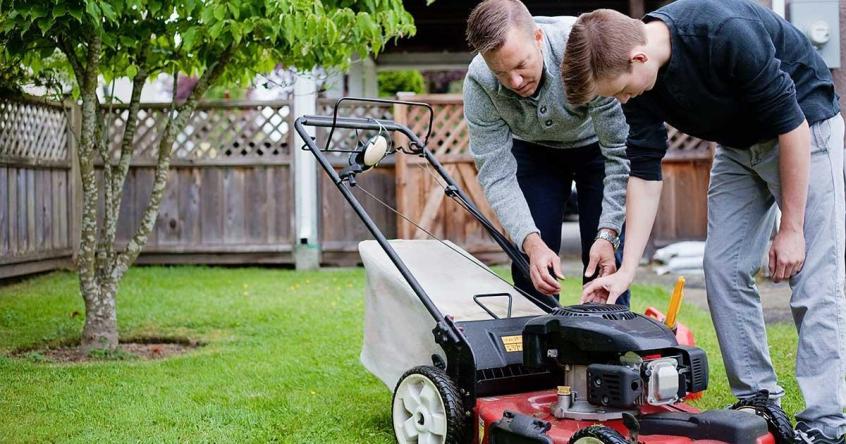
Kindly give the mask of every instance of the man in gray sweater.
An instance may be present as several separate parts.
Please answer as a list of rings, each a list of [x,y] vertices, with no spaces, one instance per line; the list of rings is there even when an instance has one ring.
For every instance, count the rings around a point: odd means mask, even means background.
[[[620,261],[618,251],[624,217],[625,192],[629,171],[626,149],[628,129],[619,101],[601,97],[583,106],[572,106],[567,101],[560,68],[568,35],[575,17],[533,18],[520,0],[486,0],[474,8],[468,20],[467,41],[479,53],[470,65],[464,84],[464,110],[470,136],[470,149],[476,160],[479,180],[494,211],[512,239],[529,258],[531,281],[513,267],[512,276],[519,289],[554,296],[561,291],[557,278],[562,276],[559,255],[563,211],[574,180],[578,194],[579,220],[585,281],[615,272]],[[628,292],[616,301],[628,305]]]

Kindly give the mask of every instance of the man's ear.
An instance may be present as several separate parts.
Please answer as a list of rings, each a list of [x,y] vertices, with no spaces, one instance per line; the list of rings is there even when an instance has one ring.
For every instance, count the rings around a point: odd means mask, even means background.
[[[535,27],[534,33],[534,37],[535,41],[539,44],[542,43],[543,39],[543,32],[541,28],[539,27]]]
[[[630,62],[631,64],[638,63],[643,63],[641,64],[648,62],[649,58],[647,54],[645,52],[637,50],[633,50],[630,57]]]

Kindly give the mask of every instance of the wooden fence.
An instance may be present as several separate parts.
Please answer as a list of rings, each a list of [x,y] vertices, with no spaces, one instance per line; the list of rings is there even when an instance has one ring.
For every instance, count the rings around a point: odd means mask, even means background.
[[[62,105],[33,99],[0,100],[0,278],[63,267],[71,263],[76,231],[76,182],[73,177],[73,140],[69,122],[75,120],[71,115],[74,111]]]
[[[690,136],[670,127],[668,132],[670,149],[662,162],[662,171],[664,182],[656,222],[652,232],[652,247],[658,247],[682,240],[704,240],[707,232],[707,193],[710,172],[716,144]]]
[[[450,198],[446,197],[442,184],[426,160],[418,156],[398,156],[396,178],[398,210],[438,237],[449,239],[484,260],[499,262],[506,260],[505,256],[477,221]],[[501,228],[476,178],[476,170],[473,158],[469,151],[469,134],[463,115],[463,101],[461,95],[410,96],[408,99],[429,103],[433,107],[434,115],[428,147],[459,186],[485,215]],[[397,109],[397,120],[405,123],[417,134],[424,135],[429,121],[429,114],[424,108],[401,106]],[[427,234],[407,221],[401,219],[398,225],[398,237],[413,239],[427,238]]]
[[[353,265],[361,261],[356,250],[359,241],[373,238],[325,173],[320,171],[318,175],[321,207],[319,224],[321,252],[321,262],[336,265]],[[389,238],[397,237],[397,217],[392,211],[366,194],[368,192],[389,206],[396,207],[395,177],[396,173],[393,155],[377,167],[356,178],[359,186],[352,190],[369,214]],[[350,117],[367,117],[383,119],[395,119],[394,108],[390,105],[344,102],[338,114]],[[335,129],[332,136],[332,147],[351,149],[363,136],[352,130]],[[318,99],[316,114],[330,116],[337,99]],[[329,157],[337,171],[347,165],[349,153],[329,153]],[[323,147],[328,136],[328,129],[318,127],[315,136],[319,146]]]
[[[182,133],[177,136],[167,186],[153,231],[139,259],[141,263],[286,263],[292,262],[294,187],[292,169],[292,109],[288,101],[268,102],[209,102],[200,104]],[[158,143],[170,108],[165,104],[147,104],[141,108],[134,146],[134,153],[124,190],[125,195],[120,210],[117,238],[119,242],[126,242],[136,230],[152,188]],[[124,106],[115,106],[110,119],[111,151],[117,158],[127,112]]]
[[[293,148],[293,120],[296,114],[289,101],[266,102],[210,102],[201,104],[183,132],[176,138],[169,180],[153,232],[138,262],[145,263],[293,263],[294,213]],[[80,196],[72,165],[74,142],[67,119],[79,119],[76,110],[38,101],[0,101],[0,277],[67,265],[72,256]],[[385,160],[379,167],[360,176],[355,194],[388,237],[423,238],[426,234],[394,213],[392,207],[437,236],[450,239],[485,260],[497,261],[505,258],[474,219],[450,199],[445,199],[444,191],[426,162],[415,156],[401,155]],[[659,244],[680,239],[703,239],[705,234],[705,196],[714,145],[671,130],[671,149],[663,162],[665,184],[652,241]],[[430,103],[436,113],[428,145],[454,179],[488,217],[497,222],[478,183],[474,162],[468,151],[468,135],[460,95],[405,97]],[[123,243],[134,233],[152,187],[157,144],[169,108],[164,104],[144,104],[140,113],[133,158],[124,190],[117,235]],[[322,263],[348,265],[358,262],[357,243],[371,237],[328,178],[320,172],[320,238]],[[414,107],[351,103],[341,109],[338,115],[394,119],[422,135],[429,120],[426,111]],[[112,156],[116,156],[127,113],[125,106],[115,105],[109,117]],[[349,148],[367,135],[337,129],[333,135],[333,146]],[[335,99],[318,99],[317,114],[330,114]],[[330,154],[337,169],[347,164],[348,154]],[[327,130],[317,130],[317,143],[326,143]],[[398,136],[393,142],[402,145],[407,142]]]

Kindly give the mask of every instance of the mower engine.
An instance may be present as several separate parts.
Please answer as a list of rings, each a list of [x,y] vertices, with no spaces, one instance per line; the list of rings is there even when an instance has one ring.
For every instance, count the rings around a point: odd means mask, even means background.
[[[707,388],[708,368],[705,352],[698,348],[679,345],[673,332],[660,322],[632,312],[620,305],[590,305],[564,307],[529,321],[523,331],[524,365],[537,368],[545,367],[563,374],[563,385],[559,387],[558,401],[553,407],[553,415],[558,418],[602,421],[621,418],[625,412],[638,413],[645,405],[657,406],[679,402],[689,393],[703,391]]]

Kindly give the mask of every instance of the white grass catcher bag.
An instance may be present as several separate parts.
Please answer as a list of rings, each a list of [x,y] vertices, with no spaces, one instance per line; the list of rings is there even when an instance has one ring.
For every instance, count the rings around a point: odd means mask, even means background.
[[[419,365],[432,365],[431,354],[438,354],[443,358],[447,358],[440,346],[436,344],[432,332],[435,325],[434,319],[378,243],[374,239],[359,243],[359,250],[366,272],[364,338],[360,359],[365,368],[393,390],[399,379],[406,370]],[[512,295],[512,317],[546,314],[542,310],[507,284],[488,272],[488,268],[461,248],[447,241],[449,245],[462,253],[467,259],[436,240],[390,240],[391,244],[438,310],[458,321],[491,319],[490,315],[472,300],[475,294],[507,293]],[[483,298],[482,303],[498,316],[503,318],[507,315],[508,297]]]

